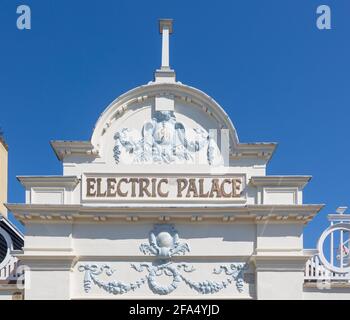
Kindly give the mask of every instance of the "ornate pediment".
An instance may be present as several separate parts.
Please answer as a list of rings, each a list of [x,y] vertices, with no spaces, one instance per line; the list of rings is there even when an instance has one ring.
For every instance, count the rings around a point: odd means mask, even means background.
[[[195,128],[190,128],[177,120],[173,111],[156,111],[152,119],[144,124],[140,131],[135,129],[123,128],[117,131],[114,136],[115,141],[114,152],[114,158],[117,165],[123,160],[128,163],[144,163],[151,164],[155,163],[160,164],[185,163],[198,163],[201,159],[195,156],[200,152],[205,153],[205,160],[208,165],[222,165],[222,158],[216,142],[210,133],[199,127]]]

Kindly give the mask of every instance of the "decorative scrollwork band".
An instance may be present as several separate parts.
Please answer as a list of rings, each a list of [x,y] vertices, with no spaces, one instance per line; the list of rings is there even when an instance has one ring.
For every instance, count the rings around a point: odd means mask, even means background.
[[[171,257],[175,255],[184,254],[190,251],[188,244],[179,242],[178,233],[172,225],[164,224],[155,225],[149,236],[149,244],[143,244],[139,247],[142,253],[156,256],[158,259],[151,263],[131,264],[131,267],[138,272],[143,272],[147,270],[148,274],[137,281],[132,283],[123,283],[119,281],[104,282],[97,277],[104,274],[110,277],[116,272],[111,267],[105,264],[100,266],[87,264],[79,266],[78,271],[85,272],[84,281],[84,290],[88,293],[91,289],[93,284],[109,293],[116,295],[123,294],[137,289],[147,283],[150,290],[154,293],[160,295],[166,295],[176,290],[181,282],[185,283],[188,287],[201,294],[214,294],[229,286],[234,282],[239,293],[243,291],[244,279],[243,281],[244,273],[248,268],[247,263],[232,263],[228,265],[221,265],[217,268],[213,270],[214,275],[223,273],[229,277],[225,280],[219,282],[208,280],[197,282],[188,279],[181,271],[189,274],[195,271],[194,267],[185,263],[176,263],[171,261]],[[156,278],[163,275],[172,277],[172,282],[168,285],[160,285]]]

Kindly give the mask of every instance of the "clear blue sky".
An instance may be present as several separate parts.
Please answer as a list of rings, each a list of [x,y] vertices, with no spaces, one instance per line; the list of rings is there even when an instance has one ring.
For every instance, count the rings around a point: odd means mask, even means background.
[[[349,129],[350,107],[350,4],[348,0],[326,1],[301,0],[237,1],[158,1],[102,0],[98,1],[38,0],[0,0],[0,101],[1,105],[0,122],[9,146],[9,202],[24,202],[24,192],[15,175],[57,175],[62,173],[62,168],[48,143],[51,139],[88,140],[99,115],[110,102],[125,91],[152,80],[154,70],[160,65],[160,38],[157,28],[157,19],[163,17],[174,18],[174,34],[171,40],[171,65],[176,70],[178,80],[201,89],[216,99],[230,115],[242,142],[278,142],[279,146],[267,169],[269,175],[312,175],[313,179],[304,190],[304,203],[326,203],[326,207],[306,228],[304,237],[305,247],[314,247],[318,237],[328,224],[326,215],[340,205],[350,205]],[[32,31],[19,31],[16,27],[16,7],[21,4],[28,4],[32,10]],[[320,31],[316,27],[316,7],[322,4],[330,5],[332,12],[332,29]]]

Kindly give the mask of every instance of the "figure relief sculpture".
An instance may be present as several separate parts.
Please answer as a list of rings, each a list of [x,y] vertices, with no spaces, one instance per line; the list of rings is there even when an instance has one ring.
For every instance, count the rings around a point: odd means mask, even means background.
[[[115,144],[114,149],[114,158],[116,163],[119,164],[123,152],[126,152],[131,158],[133,163],[156,163],[160,164],[183,163],[195,163],[195,154],[202,150],[206,151],[205,162],[210,165],[218,165],[222,164],[221,156],[215,140],[203,128],[186,128],[182,123],[177,121],[173,111],[156,111],[154,117],[143,125],[141,132],[135,129],[123,128],[114,135]]]

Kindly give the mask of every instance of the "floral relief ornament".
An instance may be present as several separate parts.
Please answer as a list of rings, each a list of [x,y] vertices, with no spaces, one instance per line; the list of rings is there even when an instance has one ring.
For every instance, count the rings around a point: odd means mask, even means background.
[[[196,282],[189,279],[184,273],[189,274],[195,271],[194,267],[185,263],[176,263],[170,260],[173,256],[188,253],[190,249],[187,243],[180,243],[178,233],[172,224],[156,224],[149,235],[149,244],[141,244],[140,249],[141,253],[155,256],[156,260],[152,263],[131,264],[131,268],[140,273],[146,271],[149,273],[133,283],[125,283],[118,281],[114,281],[106,282],[98,279],[98,275],[104,274],[109,278],[116,272],[111,267],[105,264],[101,266],[93,265],[80,265],[78,269],[81,272],[85,272],[84,281],[84,290],[88,293],[91,289],[93,284],[111,294],[124,294],[130,291],[136,290],[147,283],[149,288],[154,294],[163,295],[169,294],[178,288],[180,283],[184,283],[190,288],[200,294],[214,294],[234,283],[238,291],[242,293],[244,283],[243,276],[248,267],[247,263],[232,263],[229,265],[221,265],[216,269],[212,270],[214,274],[219,274],[223,273],[229,276],[226,280],[220,281],[207,280]],[[162,285],[157,282],[157,278],[163,275],[172,278],[171,284],[166,285]]]

